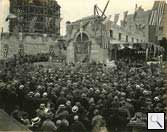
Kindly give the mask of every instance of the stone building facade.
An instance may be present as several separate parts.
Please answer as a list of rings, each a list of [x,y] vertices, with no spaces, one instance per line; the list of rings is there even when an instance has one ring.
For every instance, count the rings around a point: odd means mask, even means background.
[[[167,38],[167,15],[167,5],[165,1],[155,1],[155,2],[152,9],[148,10],[144,10],[142,7],[138,7],[134,13],[135,14],[129,14],[124,21],[125,21],[125,23],[119,26],[114,24],[111,27],[113,39],[115,39],[119,40],[118,35],[114,35],[114,33],[118,34],[119,31],[121,33],[123,37],[122,37],[121,41],[128,42],[148,42],[155,43],[157,44],[159,40],[160,40],[164,37],[166,37]],[[159,14],[154,14],[155,9],[156,10],[159,11]],[[151,17],[153,18],[152,21],[154,21],[154,23],[149,22],[151,21]],[[161,22],[159,23],[155,22],[158,21],[157,20]],[[154,17],[151,16],[153,15]]]
[[[144,11],[143,9],[139,9],[136,14],[136,16],[134,19],[134,14],[131,14],[127,16],[126,24],[125,25],[121,25],[120,27],[124,33],[124,36],[127,38],[123,40],[125,41],[123,42],[133,42],[131,43],[136,42],[149,42],[149,28],[148,24],[150,11]],[[114,27],[116,26],[111,26]]]
[[[134,14],[130,14],[125,17],[120,26],[111,21],[110,22],[111,24],[109,30],[109,44],[106,48],[102,47],[103,43],[104,43],[101,38],[104,34],[102,31],[104,27],[103,26],[103,22],[99,22],[99,20],[98,15],[93,16],[84,18],[76,21],[74,22],[67,22],[67,24],[66,31],[67,29],[66,37],[68,45],[67,50],[67,61],[70,62],[76,62],[80,61],[81,62],[87,60],[88,62],[92,62],[92,61],[105,63],[109,60],[112,51],[113,45],[118,44],[122,45],[123,44],[142,44],[146,45],[150,44],[150,47],[158,47],[154,46],[152,46],[157,44],[159,40],[166,36],[166,27],[165,23],[167,22],[166,19],[166,2],[157,1],[153,6],[153,8],[145,11],[142,7],[138,7],[135,11]],[[158,12],[160,6],[163,2],[165,8],[161,9],[161,13],[158,17],[154,14],[154,16],[156,20],[161,17],[162,17],[161,23],[158,25],[157,23],[153,24],[150,23],[151,16],[155,8]],[[85,40],[79,40],[80,37],[85,37]],[[78,46],[82,52],[79,53],[77,50]],[[86,50],[83,49],[86,47]],[[146,47],[148,46],[143,46]]]

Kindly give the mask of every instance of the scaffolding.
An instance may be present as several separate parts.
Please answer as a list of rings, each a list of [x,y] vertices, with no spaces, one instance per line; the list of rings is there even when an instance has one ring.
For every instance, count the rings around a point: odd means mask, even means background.
[[[60,35],[60,20],[61,22],[60,15],[60,8],[61,8],[55,0],[10,0],[10,13],[11,13],[17,16],[17,18],[15,19],[11,19],[9,23],[9,31],[11,32],[15,32],[34,33],[53,34],[54,34],[58,36]]]

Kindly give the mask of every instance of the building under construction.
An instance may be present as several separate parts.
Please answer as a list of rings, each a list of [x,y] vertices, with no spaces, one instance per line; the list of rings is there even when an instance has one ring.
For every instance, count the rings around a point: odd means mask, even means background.
[[[56,0],[9,0],[8,5],[9,3],[9,12],[8,16],[5,17],[7,22],[9,23],[9,27],[8,32],[2,32],[0,36],[0,59],[4,59],[9,58],[14,56],[12,55],[20,55],[20,50],[22,54],[23,55],[35,55],[40,53],[45,54],[50,54],[51,49],[54,49],[55,54],[59,57],[60,49],[57,41],[60,37],[60,24],[61,20],[60,15],[60,7]]]
[[[107,17],[105,14],[107,8],[110,0],[108,1],[103,11],[96,4],[94,7],[94,15],[92,16],[86,17],[73,22],[67,22],[66,29],[67,33],[66,35],[68,43],[67,52],[67,63],[74,62],[72,63],[79,62],[87,62],[108,63],[113,60],[124,59],[128,58],[129,62],[133,60],[134,61],[149,60],[153,59],[157,59],[163,52],[163,48],[158,45],[158,41],[163,37],[165,37],[166,24],[166,20],[164,20],[166,15],[166,1],[156,1],[154,4],[153,9],[146,11],[141,7],[136,6],[134,14],[128,15],[128,11],[125,10],[123,20],[121,20],[121,25],[117,25],[119,18],[119,14],[115,14],[114,21],[111,21],[110,18],[112,16]],[[155,11],[160,13],[157,14],[156,15]]]
[[[12,19],[9,19],[9,31],[12,32],[35,33],[50,34],[52,34],[59,36],[60,34],[60,7],[57,2],[58,1],[52,0],[10,0],[10,12],[13,16]]]

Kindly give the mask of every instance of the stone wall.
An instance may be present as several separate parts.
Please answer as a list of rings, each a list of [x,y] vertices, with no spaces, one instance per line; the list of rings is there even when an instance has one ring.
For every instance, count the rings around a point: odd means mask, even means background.
[[[107,55],[108,49],[103,49],[101,46],[102,44],[99,38],[101,38],[101,25],[102,24],[98,23],[98,18],[94,18],[98,16],[90,16],[77,21],[71,23],[69,22],[67,23],[66,28],[67,33],[66,36],[67,41],[69,41],[71,42],[68,42],[67,53],[67,61],[68,63],[73,62],[75,62],[75,52],[74,48],[75,48],[74,44],[77,44],[76,39],[81,32],[87,35],[88,36],[91,47],[89,52],[88,54],[89,58],[89,62],[98,62],[105,63],[108,57],[108,53]]]
[[[138,33],[134,32],[132,32],[128,29],[120,26],[119,25],[115,25],[113,24],[111,28],[112,32],[113,32],[112,35],[113,33],[112,39],[114,40],[118,40],[118,41],[123,42],[147,42],[147,38],[145,38],[143,34]],[[120,33],[121,35],[121,39],[119,41],[119,35]],[[128,37],[128,40],[126,40],[127,38],[125,37]],[[132,40],[133,37],[133,41]]]
[[[18,54],[19,48],[19,47],[21,44],[23,45],[25,54],[32,54],[30,55],[41,53],[49,53],[50,46],[53,45],[55,54],[56,53],[59,53],[59,48],[56,44],[56,40],[55,38],[43,35],[26,35],[20,34],[16,35],[7,33],[3,33],[2,35],[1,42],[1,58],[4,58],[4,48],[7,44],[8,46],[8,53],[7,57],[10,57],[14,55],[14,54]]]

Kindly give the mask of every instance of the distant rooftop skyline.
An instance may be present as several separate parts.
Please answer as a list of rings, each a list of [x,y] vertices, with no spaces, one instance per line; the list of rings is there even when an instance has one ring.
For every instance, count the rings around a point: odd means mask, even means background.
[[[104,7],[108,0],[57,0],[58,3],[61,7],[61,18],[63,18],[62,22],[61,23],[61,34],[65,34],[65,25],[66,21],[74,21],[83,17],[93,15],[93,9],[95,4],[97,4],[102,10]],[[114,14],[119,13],[120,13],[120,17],[122,18],[122,16],[123,12],[128,10],[129,13],[134,13],[136,3],[138,6],[142,6],[144,9],[145,10],[151,9],[155,0],[110,0],[109,6],[108,7],[106,11],[106,14],[107,16],[112,15],[111,21],[114,17]],[[7,25],[8,25],[5,21],[5,19],[8,13],[9,5],[9,0],[0,0],[0,28],[4,27],[4,31],[6,31],[8,30]]]

